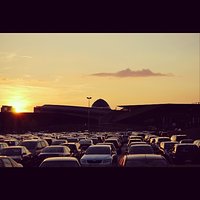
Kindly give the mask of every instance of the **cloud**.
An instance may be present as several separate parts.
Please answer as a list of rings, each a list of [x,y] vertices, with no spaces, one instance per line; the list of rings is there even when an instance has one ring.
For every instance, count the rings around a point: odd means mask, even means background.
[[[22,58],[26,58],[31,59],[33,57],[29,56],[19,56]]]
[[[26,55],[18,55],[17,53],[11,52],[0,52],[0,61],[9,62],[20,58],[25,59],[23,58],[27,59],[31,59],[33,57]]]
[[[135,71],[128,68],[127,69],[112,73],[100,73],[90,74],[93,76],[106,77],[110,76],[117,77],[144,77],[161,76],[173,76],[173,74],[169,73],[168,74],[158,73],[153,72],[149,69],[135,70]]]

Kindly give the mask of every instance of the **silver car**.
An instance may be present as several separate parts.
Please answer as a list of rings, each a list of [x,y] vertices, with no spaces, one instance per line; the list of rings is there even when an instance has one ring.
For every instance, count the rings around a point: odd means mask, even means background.
[[[80,160],[81,165],[84,167],[101,167],[112,166],[113,162],[113,159],[111,147],[112,146],[104,144],[106,145],[95,145],[89,146],[85,153]]]

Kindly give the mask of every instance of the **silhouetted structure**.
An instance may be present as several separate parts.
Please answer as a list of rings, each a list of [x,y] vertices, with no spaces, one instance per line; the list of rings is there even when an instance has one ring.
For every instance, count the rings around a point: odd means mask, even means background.
[[[3,105],[1,108],[1,112],[14,112],[14,108],[11,106]]]
[[[87,130],[88,116],[88,108],[90,112],[90,127],[91,131],[107,131],[130,130],[145,130],[149,129],[162,130],[173,130],[177,128],[187,129],[196,127],[200,127],[200,104],[161,104],[139,105],[120,105],[121,110],[112,110],[106,101],[99,99],[93,103],[91,107],[56,105],[50,105],[36,106],[34,109],[34,113],[18,113],[18,114],[7,112],[0,112],[0,132],[10,132],[15,131],[19,132],[44,130],[47,131],[80,131]]]

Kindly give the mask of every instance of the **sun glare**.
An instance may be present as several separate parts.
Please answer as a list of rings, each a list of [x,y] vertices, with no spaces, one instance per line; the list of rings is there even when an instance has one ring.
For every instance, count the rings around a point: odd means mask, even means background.
[[[18,98],[20,99],[16,98],[14,98],[10,100],[8,104],[9,105],[11,105],[16,113],[25,112],[27,111],[27,108],[26,110],[28,102],[24,99]]]
[[[22,102],[14,102],[12,105],[14,109],[14,111],[17,113],[25,111],[24,110],[24,104],[23,106]]]

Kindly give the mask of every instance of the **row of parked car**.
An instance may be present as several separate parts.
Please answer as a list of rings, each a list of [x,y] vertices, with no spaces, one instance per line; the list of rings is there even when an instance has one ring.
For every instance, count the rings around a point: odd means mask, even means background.
[[[115,133],[111,132],[93,133],[68,133],[64,132],[60,133],[39,133],[17,134],[9,134],[4,136],[0,135],[0,167],[70,167],[110,167],[114,166],[125,167],[167,167],[185,163],[200,164],[200,152],[199,148],[200,144],[200,140],[193,140],[184,134],[170,136],[160,136],[152,132],[145,131],[141,132],[123,132]]]
[[[189,164],[196,165],[200,164],[200,145],[199,140],[194,140],[190,138],[185,134],[172,135],[171,137],[167,136],[159,136],[155,134],[148,134],[143,137],[136,135],[129,136],[128,144],[127,145],[126,154],[121,158],[120,163],[121,166],[127,165],[131,166],[130,162],[135,166],[143,166],[143,163],[138,160],[146,160],[146,163],[149,162],[148,166],[154,166],[156,165],[160,167],[163,166],[173,166],[183,164]],[[149,163],[151,159],[151,164]]]

